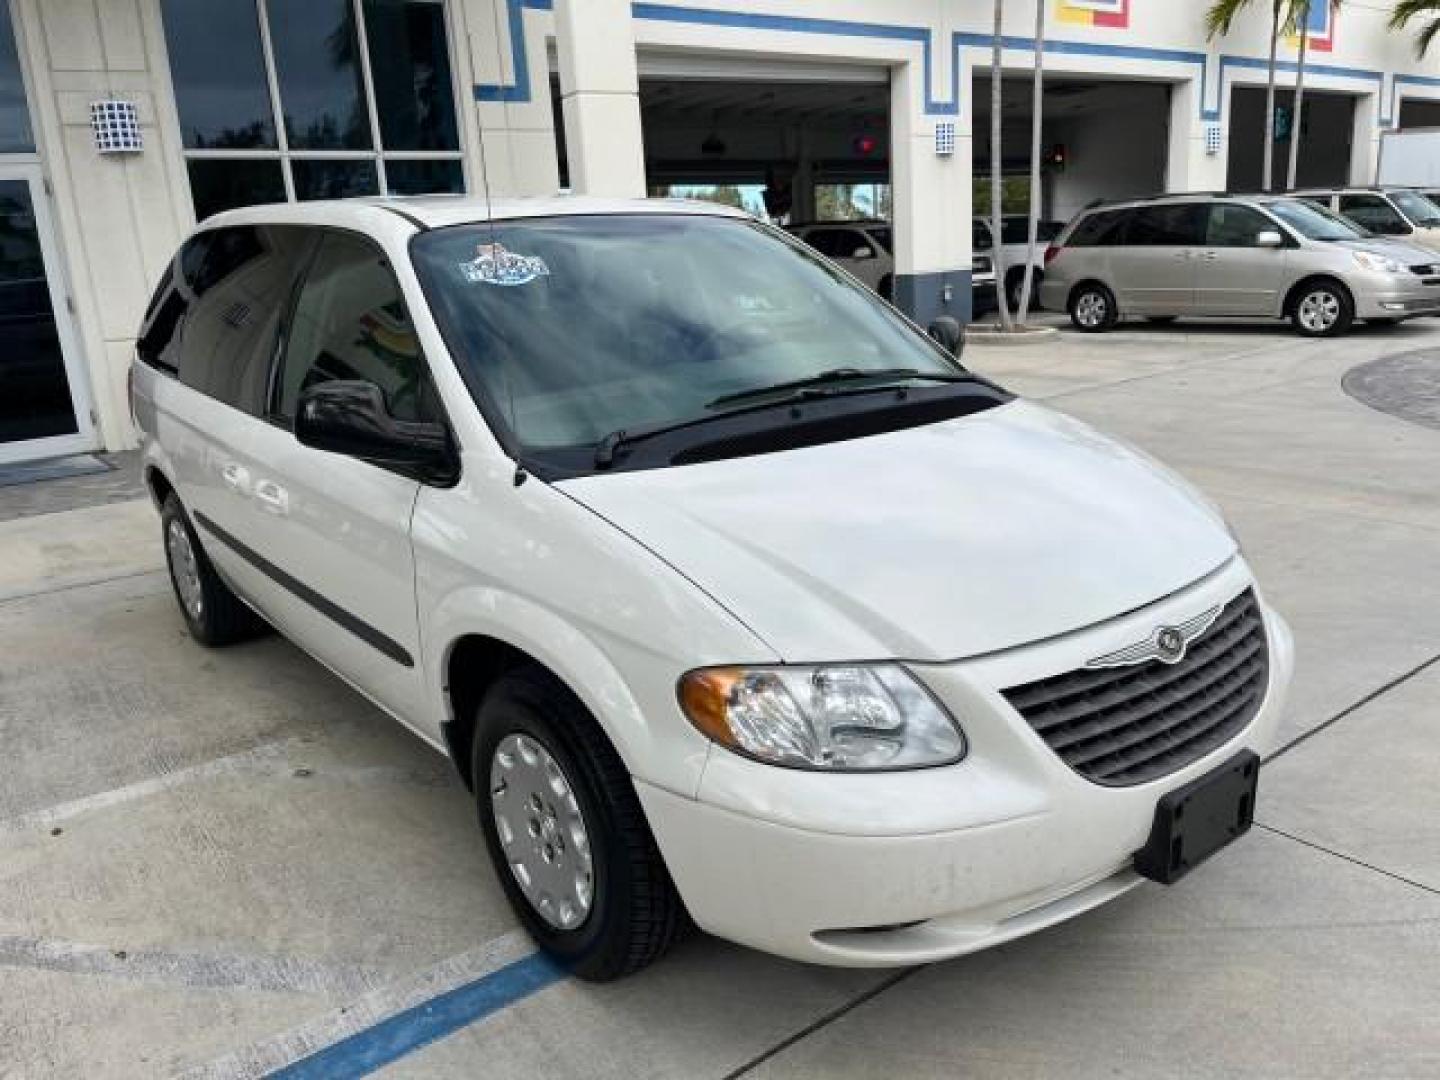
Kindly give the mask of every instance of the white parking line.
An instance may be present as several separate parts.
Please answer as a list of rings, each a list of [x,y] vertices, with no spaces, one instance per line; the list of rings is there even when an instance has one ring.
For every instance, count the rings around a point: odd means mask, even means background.
[[[379,1024],[389,1018],[484,977],[534,953],[534,945],[523,931],[515,930],[477,948],[458,955],[414,975],[368,993],[347,1004],[285,1032],[178,1074],[180,1080],[256,1080]]]
[[[363,966],[327,963],[292,957],[218,955],[194,952],[171,952],[149,949],[129,951],[76,942],[0,934],[0,966],[37,969],[76,974],[107,976],[168,983],[195,988],[234,988],[278,992],[358,994],[382,985],[387,975],[382,969]]]

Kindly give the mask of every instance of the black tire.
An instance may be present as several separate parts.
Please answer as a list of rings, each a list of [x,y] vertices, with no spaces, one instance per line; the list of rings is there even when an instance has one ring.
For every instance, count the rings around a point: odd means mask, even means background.
[[[209,647],[220,647],[256,637],[269,629],[263,620],[231,591],[214,569],[178,497],[172,493],[166,496],[161,509],[162,535],[170,577],[177,601],[190,633],[197,641]],[[181,579],[186,573],[184,552],[187,548],[194,560],[193,571],[199,602],[190,603]],[[171,530],[177,530],[184,536],[173,535]]]
[[[1111,330],[1118,321],[1118,312],[1115,298],[1108,288],[1097,282],[1088,282],[1077,287],[1072,291],[1069,301],[1068,312],[1073,325],[1083,333],[1097,333]]]
[[[1007,274],[1006,281],[1007,301],[1012,312],[1018,312],[1023,288],[1024,272],[1023,268],[1013,269]],[[1032,275],[1031,298],[1029,310],[1033,312],[1043,310],[1039,300],[1040,285],[1043,278],[1043,272],[1037,268]]]
[[[1157,325],[1167,325],[1175,322],[1178,316],[1146,316],[1147,322]]]
[[[886,274],[878,283],[876,291],[880,298],[888,302],[893,302],[894,296],[894,279],[892,274]]]
[[[520,668],[501,677],[488,692],[478,710],[472,767],[480,821],[491,858],[511,904],[530,934],[543,949],[578,977],[600,983],[638,971],[662,957],[687,923],[683,905],[661,857],[626,768],[599,725],[580,701],[552,675],[538,668]],[[539,744],[557,763],[577,801],[588,842],[592,875],[592,901],[582,923],[569,930],[550,923],[522,890],[500,837],[492,795],[491,766],[506,736],[522,736]]]
[[[1328,279],[1318,279],[1305,283],[1294,293],[1290,306],[1290,321],[1297,332],[1306,337],[1331,337],[1346,333],[1354,320],[1354,304],[1348,290],[1338,282]]]

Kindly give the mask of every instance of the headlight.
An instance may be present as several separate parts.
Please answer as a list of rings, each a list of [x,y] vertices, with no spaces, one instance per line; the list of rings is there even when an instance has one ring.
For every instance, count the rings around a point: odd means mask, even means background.
[[[951,717],[909,673],[896,664],[857,666],[801,666],[701,669],[685,675],[679,683],[680,705],[692,724],[712,740],[740,753],[768,763],[790,767],[846,771],[875,771],[944,765],[962,760],[966,750],[965,738]]]
[[[1400,274],[1405,272],[1406,268],[1403,264],[1392,258],[1365,251],[1354,251],[1352,254],[1356,262],[1362,267],[1368,270],[1392,274]]]

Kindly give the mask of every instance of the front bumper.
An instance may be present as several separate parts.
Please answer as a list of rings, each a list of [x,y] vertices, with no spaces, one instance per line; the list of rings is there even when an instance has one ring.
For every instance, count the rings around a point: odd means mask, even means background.
[[[1238,559],[1190,588],[1136,613],[1031,646],[955,664],[911,666],[961,721],[970,744],[969,756],[957,766],[886,774],[846,775],[778,769],[713,749],[695,801],[640,782],[636,786],[671,873],[696,923],[718,936],[795,959],[845,966],[893,966],[932,961],[972,952],[1074,916],[1140,884],[1130,857],[1147,839],[1157,799],[1246,748],[1265,754],[1276,730],[1294,662],[1289,630],[1274,610],[1264,608],[1271,665],[1266,699],[1255,719],[1232,740],[1181,770],[1155,781],[1124,788],[1101,787],[1072,772],[1006,703],[1002,689],[1080,666],[1089,658],[1142,638],[1160,622],[1172,622],[1234,596],[1252,582],[1247,567]]]

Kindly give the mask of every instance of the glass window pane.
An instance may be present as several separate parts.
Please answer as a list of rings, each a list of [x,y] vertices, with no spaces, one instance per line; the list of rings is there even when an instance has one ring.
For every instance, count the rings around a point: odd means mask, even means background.
[[[70,395],[30,189],[26,180],[0,180],[0,443],[73,433],[78,430]]]
[[[291,162],[296,198],[301,201],[344,198],[379,194],[376,164],[368,160],[296,159]]]
[[[214,159],[192,159],[187,162],[197,221],[224,210],[249,205],[285,201],[286,197],[281,166],[278,160]]]
[[[309,228],[283,225],[221,229],[209,235],[210,241],[202,272],[194,283],[194,300],[186,316],[179,375],[183,383],[251,415],[263,414],[271,359],[282,313],[314,234]]]
[[[386,160],[386,176],[390,194],[411,195],[437,193],[462,194],[465,189],[461,163],[457,160],[407,160]]]
[[[164,27],[184,147],[195,149],[275,148],[276,144],[272,107],[264,67],[258,19],[254,0],[209,0],[201,5],[191,0],[162,0]]]
[[[28,153],[34,151],[34,139],[30,126],[22,77],[10,18],[6,6],[0,5],[0,153]]]
[[[267,0],[267,9],[287,136],[292,149],[367,149],[372,145],[368,114],[365,103],[351,0]]]
[[[397,419],[412,421],[426,419],[432,414],[425,389],[426,369],[419,341],[404,304],[397,281],[378,247],[355,238],[333,234],[326,237],[304,284],[289,328],[279,392],[279,414],[292,422],[301,392],[326,381],[362,379],[377,384],[383,392],[389,412]]]
[[[372,75],[383,143],[386,150],[459,150],[458,135],[443,5],[433,0],[365,0],[364,9]]]

